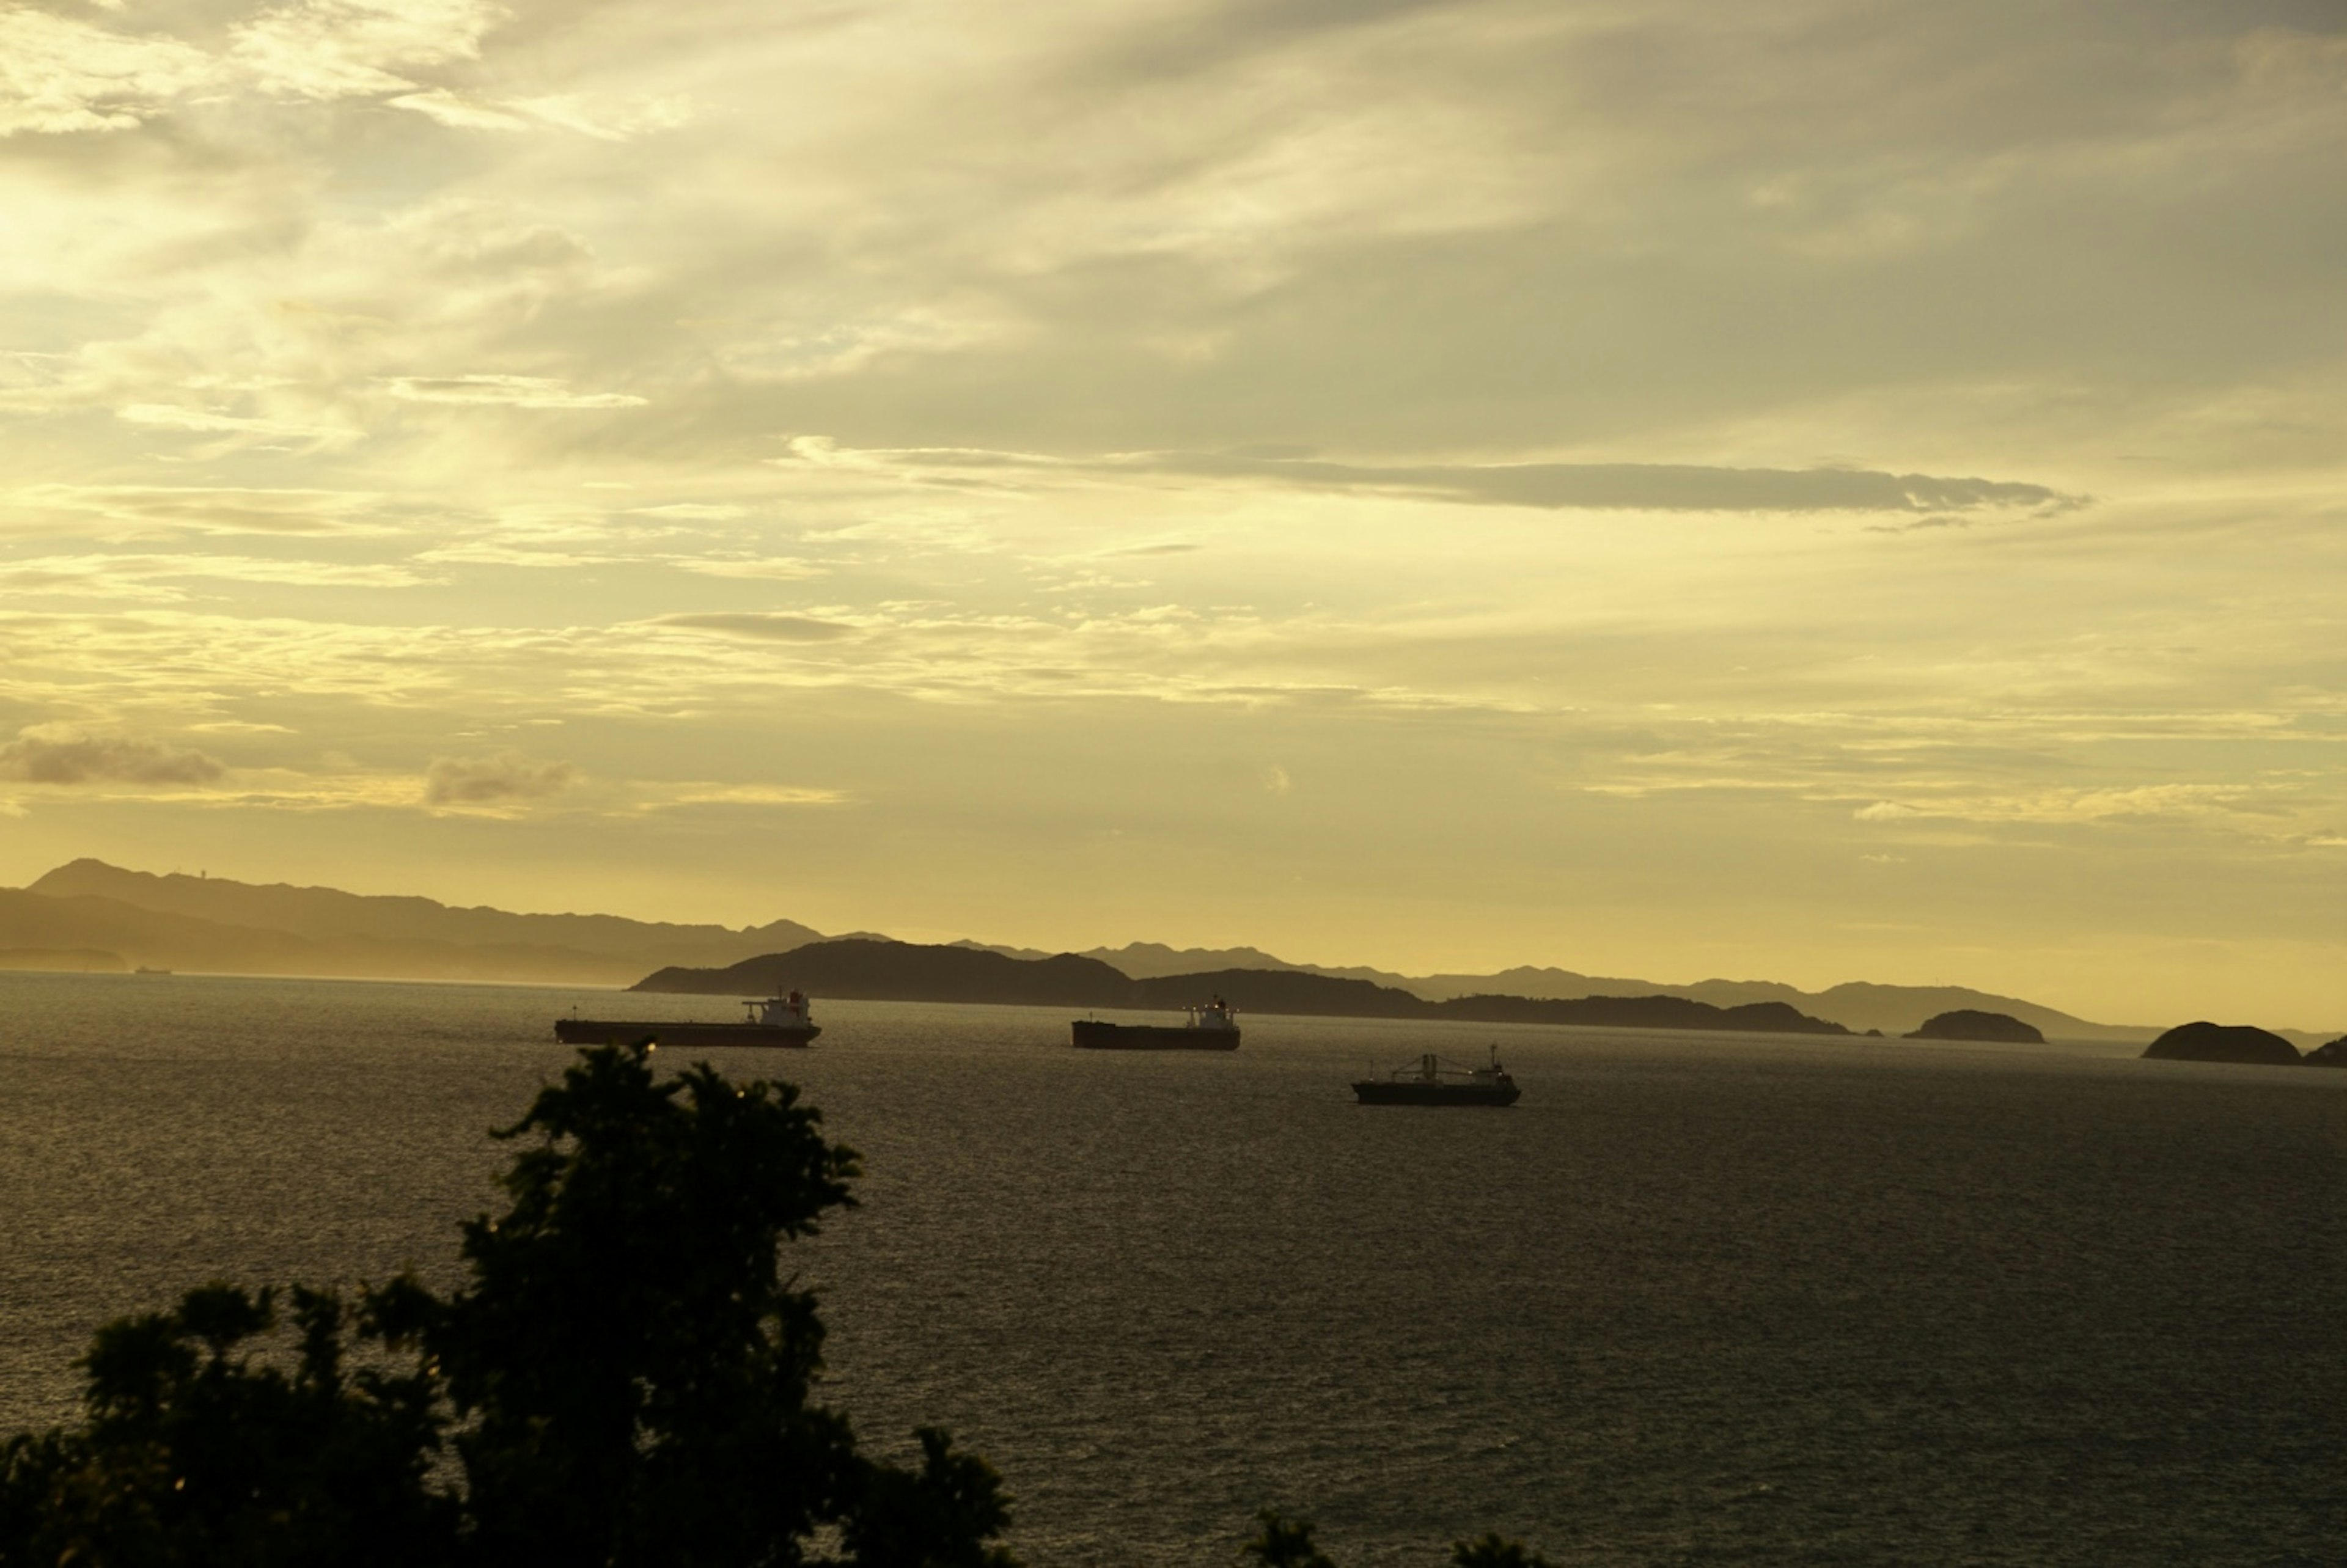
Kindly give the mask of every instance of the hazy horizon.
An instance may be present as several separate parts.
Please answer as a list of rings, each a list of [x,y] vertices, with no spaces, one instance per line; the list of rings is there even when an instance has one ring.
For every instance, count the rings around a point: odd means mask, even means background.
[[[497,906],[1076,949],[1143,940],[1429,975],[1546,964],[1593,974],[1963,985],[2116,1022],[2347,1020],[2347,573],[2342,570],[2347,393],[2347,11],[2311,0],[1963,7],[1789,0],[1768,5],[1158,0],[1121,7],[428,0],[1,4],[0,884],[76,859]]]

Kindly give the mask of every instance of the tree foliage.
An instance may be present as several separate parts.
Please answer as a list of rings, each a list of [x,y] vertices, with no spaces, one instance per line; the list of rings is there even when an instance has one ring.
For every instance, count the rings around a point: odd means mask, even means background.
[[[1264,1568],[1333,1568],[1333,1563],[1318,1548],[1313,1539],[1317,1526],[1310,1521],[1287,1519],[1268,1507],[1258,1512],[1259,1534],[1242,1547],[1242,1557],[1253,1559]]]
[[[1009,1523],[1008,1504],[993,1470],[927,1429],[917,1470],[863,1455],[846,1419],[813,1400],[824,1332],[813,1299],[781,1276],[780,1249],[850,1199],[855,1153],[828,1141],[791,1085],[731,1082],[704,1066],[660,1081],[641,1047],[589,1049],[501,1137],[522,1144],[504,1179],[507,1212],[463,1226],[464,1285],[442,1296],[411,1275],[359,1293],[354,1308],[323,1290],[251,1291],[220,1284],[189,1292],[176,1309],[107,1325],[85,1358],[85,1419],[78,1427],[16,1437],[0,1450],[0,1568],[302,1568],[320,1564],[776,1568],[835,1560],[853,1568],[1014,1568],[995,1540]]]
[[[1504,1540],[1496,1533],[1489,1532],[1471,1542],[1462,1541],[1453,1543],[1452,1568],[1551,1568],[1544,1558],[1527,1550],[1521,1542]]]
[[[1335,1568],[1334,1563],[1318,1547],[1314,1538],[1317,1526],[1310,1521],[1287,1518],[1269,1508],[1257,1512],[1258,1533],[1242,1547],[1242,1560],[1260,1568]],[[1545,1559],[1519,1543],[1489,1532],[1472,1542],[1454,1542],[1450,1568],[1552,1568]]]

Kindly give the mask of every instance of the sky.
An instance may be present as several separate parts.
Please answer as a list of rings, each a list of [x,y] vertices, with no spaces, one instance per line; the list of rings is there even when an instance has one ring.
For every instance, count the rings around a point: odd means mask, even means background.
[[[1075,948],[1145,939],[1425,972],[1544,963],[1607,975],[1975,984],[2116,1022],[2347,1026],[2347,0],[1738,0],[1735,3],[651,0],[0,0],[0,883],[75,858],[497,905]]]

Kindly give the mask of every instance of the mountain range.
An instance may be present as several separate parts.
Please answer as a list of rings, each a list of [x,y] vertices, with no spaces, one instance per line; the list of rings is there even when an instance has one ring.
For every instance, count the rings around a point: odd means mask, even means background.
[[[125,970],[134,965],[212,972],[630,985],[661,968],[720,969],[840,938],[786,918],[747,927],[640,921],[612,915],[524,913],[444,905],[429,898],[353,894],[340,889],[141,872],[84,858],[55,869],[22,889],[0,889],[0,968]],[[1678,984],[1524,966],[1484,975],[1406,975],[1377,968],[1293,963],[1253,948],[1184,948],[1140,942],[1076,953],[1133,981],[1245,973],[1290,973],[1355,981],[1434,1003],[1503,994],[1530,1000],[1672,997],[1724,1009],[1771,1003],[1854,1030],[1902,1034],[1939,1013],[1963,1008],[2005,1014],[2034,1025],[2051,1039],[2148,1040],[2157,1027],[2096,1023],[2031,1001],[1963,988],[1846,983],[1815,993],[1777,982],[1713,979]],[[1061,956],[968,940],[956,947],[1028,961]],[[2319,1041],[2321,1032],[2281,1030]]]
[[[356,895],[333,888],[248,884],[227,879],[138,872],[84,858],[51,871],[22,890],[0,890],[0,966],[26,968],[157,967],[218,972],[444,979],[489,979],[624,985],[665,964],[722,965],[822,939],[824,934],[788,919],[736,930],[721,926],[654,923],[606,915],[518,914],[486,907],[454,907],[423,897]],[[83,962],[46,964],[26,960],[59,949],[80,949]]]

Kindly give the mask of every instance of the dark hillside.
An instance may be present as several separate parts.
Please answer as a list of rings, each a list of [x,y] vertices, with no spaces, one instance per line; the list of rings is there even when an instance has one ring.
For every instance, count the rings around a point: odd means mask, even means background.
[[[1166,976],[1133,982],[1130,1006],[1146,1009],[1181,1009],[1218,995],[1241,1010],[1283,1015],[1373,1018],[1436,1017],[1434,1006],[1411,993],[1363,980],[1335,979],[1300,971],[1233,968],[1195,974]]]
[[[718,925],[675,925],[603,915],[516,913],[482,907],[458,908],[420,897],[362,895],[330,887],[248,884],[231,879],[138,872],[86,857],[49,871],[26,890],[54,898],[98,897],[149,912],[296,937],[307,944],[348,939],[406,950],[410,963],[453,947],[537,956],[518,970],[474,958],[452,968],[371,968],[346,972],[585,977],[598,957],[623,966],[612,980],[662,964],[721,964],[782,950],[821,938],[814,929],[784,919],[738,932]]]
[[[2301,1060],[2299,1050],[2286,1040],[2261,1029],[2245,1025],[2221,1025],[2207,1020],[2196,1020],[2165,1031],[2141,1054],[2147,1059],[2282,1065],[2297,1065]]]
[[[1017,1005],[1118,1007],[1132,1005],[1133,980],[1098,960],[1065,954],[1037,960],[1020,960],[985,949],[867,939],[846,939],[815,943],[713,969],[671,968],[660,970],[630,989],[639,991],[745,996],[777,996],[795,988],[815,997],[848,999],[974,1002]]]
[[[190,971],[395,979],[511,979],[611,983],[620,961],[599,955],[519,944],[467,945],[416,939],[392,940],[259,928],[144,908],[104,897],[48,897],[24,890],[0,889],[0,948],[88,948],[114,954],[132,963]]]
[[[1505,996],[1471,996],[1444,1002],[1433,1009],[1433,1016],[1471,1021],[1613,1027],[1836,1034],[1848,1033],[1842,1025],[1811,1018],[1781,1002],[1751,1003],[1727,1009],[1676,996],[1658,995],[1640,997],[1590,997],[1564,999],[1537,999]]]
[[[842,939],[813,944],[719,968],[664,968],[636,984],[637,991],[740,996],[774,996],[795,988],[819,999],[987,1003],[1175,1012],[1219,995],[1245,1014],[1399,1019],[1460,1019],[1472,1021],[1821,1034],[1846,1034],[1841,1025],[1809,1017],[1778,1001],[1724,1009],[1678,997],[1587,998],[1571,1000],[1480,996],[1436,1005],[1396,988],[1291,970],[1231,969],[1135,980],[1093,958],[1070,953],[1032,960],[960,945],[928,946],[882,940]]]
[[[1909,1039],[2044,1044],[2045,1037],[2037,1028],[2011,1015],[1975,1009],[1955,1009],[1937,1014],[1904,1036]]]

